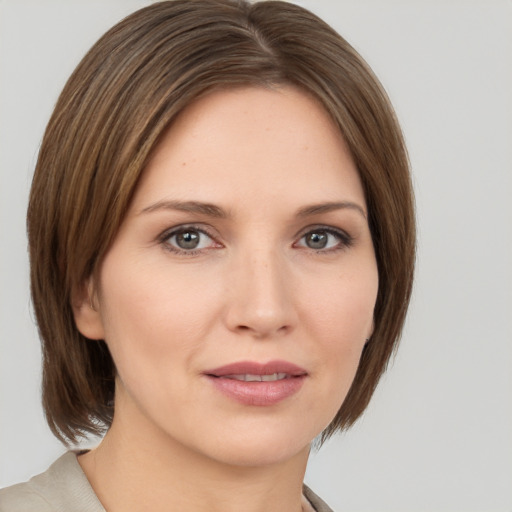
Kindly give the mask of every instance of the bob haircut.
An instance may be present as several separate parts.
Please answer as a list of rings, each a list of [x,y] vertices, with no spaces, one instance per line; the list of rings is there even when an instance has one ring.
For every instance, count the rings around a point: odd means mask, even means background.
[[[337,415],[322,435],[323,441],[336,431],[349,427],[364,411],[400,337],[411,293],[415,252],[414,207],[408,160],[403,138],[387,95],[365,62],[347,42],[323,21],[302,7],[279,1],[249,2],[245,0],[176,0],[156,3],[137,11],[114,26],[93,46],[74,71],[60,95],[42,141],[32,185],[27,218],[31,271],[31,290],[43,351],[43,406],[51,430],[63,443],[73,443],[88,434],[101,434],[112,424],[116,368],[104,340],[89,340],[80,334],[74,322],[72,300],[87,278],[94,277],[123,220],[137,184],[153,149],[179,113],[195,100],[213,90],[242,87],[295,86],[317,100],[332,117],[348,145],[364,186],[379,275],[379,287],[374,316],[374,331],[370,342],[365,346],[353,384]]]

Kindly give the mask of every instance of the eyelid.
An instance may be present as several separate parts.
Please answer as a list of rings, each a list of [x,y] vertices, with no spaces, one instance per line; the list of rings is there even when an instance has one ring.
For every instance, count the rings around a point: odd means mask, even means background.
[[[308,234],[317,231],[321,231],[336,236],[340,242],[336,247],[324,249],[315,249],[304,246],[300,246],[315,252],[321,252],[326,253],[349,248],[354,243],[354,237],[345,230],[334,226],[318,224],[309,226],[302,229],[296,237],[296,242],[294,242],[294,246]]]
[[[189,256],[195,255],[207,250],[225,247],[218,241],[218,237],[209,226],[202,224],[187,223],[174,226],[163,231],[157,238],[157,242],[161,244],[165,250],[178,254]],[[292,247],[300,247],[318,253],[328,253],[349,248],[354,243],[354,237],[345,230],[331,225],[315,224],[303,228],[295,237],[295,241]],[[185,250],[170,244],[169,239],[177,234],[189,230],[193,230],[203,234],[212,240],[212,246],[198,249],[193,249]],[[305,245],[298,245],[301,240],[307,235],[315,231],[328,233],[338,238],[339,242],[335,247],[316,249],[308,247]]]
[[[204,226],[204,224],[189,224],[187,223],[174,226],[163,231],[157,238],[157,242],[161,244],[164,249],[173,253],[191,256],[195,255],[203,251],[213,248],[219,248],[223,246],[217,241],[217,237],[213,234],[209,228]],[[205,235],[212,240],[216,247],[212,247],[196,249],[185,250],[170,244],[169,239],[178,234],[188,230],[192,230]]]

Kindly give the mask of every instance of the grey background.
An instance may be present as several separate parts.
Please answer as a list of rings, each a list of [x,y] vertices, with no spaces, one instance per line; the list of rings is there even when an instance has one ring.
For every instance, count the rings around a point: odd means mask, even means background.
[[[306,480],[333,508],[342,511],[512,511],[512,204],[512,1],[503,0],[311,0],[299,2],[327,20],[362,53],[385,85],[396,108],[408,143],[417,193],[419,252],[415,293],[401,348],[364,417],[351,431],[331,441],[312,457]],[[60,89],[82,55],[106,29],[133,10],[152,2],[139,0],[0,0],[0,481],[0,487],[15,483],[45,469],[64,450],[46,428],[40,404],[40,351],[30,306],[24,218],[31,177],[42,133]]]

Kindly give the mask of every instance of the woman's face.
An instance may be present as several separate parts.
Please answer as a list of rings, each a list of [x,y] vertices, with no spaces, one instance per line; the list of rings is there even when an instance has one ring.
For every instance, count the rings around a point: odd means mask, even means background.
[[[112,431],[158,446],[175,446],[221,462],[240,465],[266,464],[286,460],[307,450],[310,442],[328,425],[340,407],[353,380],[365,341],[371,334],[373,313],[378,287],[378,275],[360,179],[344,141],[323,109],[305,94],[289,86],[274,90],[250,88],[214,92],[189,106],[166,133],[145,170],[121,229],[102,263],[94,303],[98,312],[76,313],[78,327],[86,336],[105,339],[117,367],[116,410]]]

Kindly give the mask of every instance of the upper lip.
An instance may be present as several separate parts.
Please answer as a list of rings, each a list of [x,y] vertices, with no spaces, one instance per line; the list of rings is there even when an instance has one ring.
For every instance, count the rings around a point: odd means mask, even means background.
[[[206,371],[205,374],[210,376],[221,377],[231,375],[241,375],[245,374],[256,375],[271,375],[277,373],[287,374],[289,376],[300,376],[307,375],[307,371],[299,366],[290,362],[279,360],[274,360],[265,363],[261,363],[252,361],[241,361],[232,363]]]

